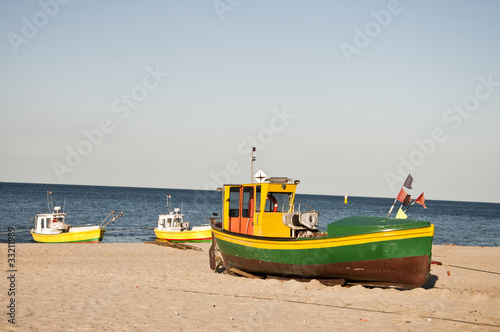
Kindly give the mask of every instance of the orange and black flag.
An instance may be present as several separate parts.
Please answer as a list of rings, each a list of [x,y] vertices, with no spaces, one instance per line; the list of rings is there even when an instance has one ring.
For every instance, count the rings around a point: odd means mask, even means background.
[[[408,194],[405,198],[403,204],[405,206],[411,205],[410,204],[412,200],[411,197],[412,196]]]
[[[401,188],[400,192],[397,197],[396,199],[401,202],[404,203],[406,198],[408,195],[404,189],[405,188]]]

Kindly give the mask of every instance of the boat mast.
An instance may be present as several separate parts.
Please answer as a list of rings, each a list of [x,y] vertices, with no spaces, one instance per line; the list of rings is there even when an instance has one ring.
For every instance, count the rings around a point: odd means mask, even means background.
[[[48,209],[48,213],[52,213],[53,212],[52,195],[52,191],[49,189],[47,192],[47,201]]]
[[[251,166],[251,183],[253,184],[254,175],[253,170],[253,165],[256,160],[256,156],[255,158],[254,153],[256,151],[256,147],[252,147],[252,151]]]
[[[168,214],[172,213],[173,209],[172,211],[171,200],[171,196],[169,193],[167,196],[167,214]]]

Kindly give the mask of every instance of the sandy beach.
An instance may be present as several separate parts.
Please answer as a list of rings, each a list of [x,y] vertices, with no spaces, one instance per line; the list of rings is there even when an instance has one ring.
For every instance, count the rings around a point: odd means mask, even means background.
[[[325,286],[314,280],[310,282],[267,280],[258,280],[215,273],[209,269],[208,254],[209,244],[198,244],[202,251],[177,249],[149,244],[16,244],[15,296],[8,296],[8,290],[12,285],[7,264],[7,244],[0,245],[3,272],[0,296],[2,307],[1,330],[70,331],[100,330],[113,331],[184,330],[206,331],[307,330],[340,330],[449,331],[500,331],[500,248],[443,246],[433,246],[433,260],[443,264],[433,264],[430,281],[425,288],[404,291],[379,288]],[[15,325],[9,322],[9,305],[13,297],[15,301]]]

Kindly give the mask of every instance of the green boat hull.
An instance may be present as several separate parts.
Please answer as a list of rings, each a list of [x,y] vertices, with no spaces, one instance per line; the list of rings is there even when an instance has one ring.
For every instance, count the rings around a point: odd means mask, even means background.
[[[260,237],[238,234],[213,227],[213,237],[227,267],[239,269],[251,273],[277,276],[288,278],[343,279],[347,282],[361,283],[367,285],[392,286],[403,288],[415,288],[424,285],[429,275],[433,234],[433,226],[428,224],[415,224],[415,228],[409,226],[383,229],[371,233],[361,232],[361,234],[300,239]]]

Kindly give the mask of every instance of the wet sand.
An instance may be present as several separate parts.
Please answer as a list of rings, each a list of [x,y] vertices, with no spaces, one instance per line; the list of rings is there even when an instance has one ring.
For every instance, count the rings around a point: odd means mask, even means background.
[[[324,286],[315,280],[308,282],[249,279],[216,273],[209,269],[208,254],[209,244],[198,244],[204,251],[182,250],[149,244],[103,244],[16,244],[15,297],[7,295],[10,285],[7,261],[7,244],[0,244],[2,271],[0,298],[3,313],[0,323],[0,330],[71,331],[103,330],[110,331],[191,330],[197,331],[326,330],[454,331],[500,331],[500,248],[433,246],[433,259],[443,265],[432,265],[431,276],[426,288],[402,291],[394,289],[330,286]],[[15,298],[15,325],[8,323],[10,298]]]

